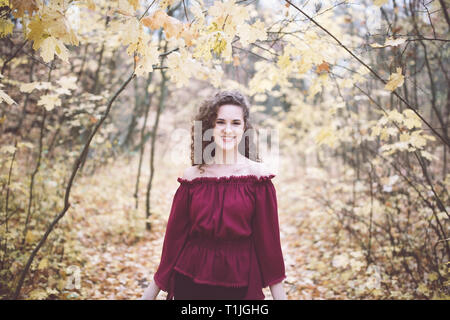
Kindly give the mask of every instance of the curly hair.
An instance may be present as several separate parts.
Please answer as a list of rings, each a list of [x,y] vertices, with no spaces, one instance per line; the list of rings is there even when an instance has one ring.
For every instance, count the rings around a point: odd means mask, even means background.
[[[238,146],[238,152],[239,152],[249,159],[257,162],[261,162],[253,138],[254,130],[247,131],[253,128],[249,120],[249,116],[250,116],[248,99],[238,90],[227,90],[217,92],[215,95],[203,101],[194,119],[191,129],[191,162],[192,166],[199,164],[198,168],[203,174],[204,170],[202,167],[206,165],[203,155],[206,147],[211,142],[207,141],[203,141],[204,132],[215,127],[215,122],[217,118],[219,109],[222,105],[229,104],[241,107],[243,110],[244,126],[244,134]],[[194,149],[195,133],[194,129],[195,125],[195,121],[201,121],[202,127],[201,137],[196,138],[201,141],[201,163],[194,163]],[[215,147],[212,152],[212,156],[215,156]],[[197,136],[201,133],[197,132]],[[250,152],[250,150],[254,150],[254,152]]]

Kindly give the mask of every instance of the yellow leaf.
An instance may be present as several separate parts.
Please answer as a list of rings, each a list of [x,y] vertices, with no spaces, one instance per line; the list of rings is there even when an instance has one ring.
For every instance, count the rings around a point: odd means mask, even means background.
[[[42,41],[41,50],[41,56],[45,62],[49,62],[53,60],[56,49],[57,43],[57,39],[51,36],[52,37],[48,37]]]
[[[389,46],[397,46],[405,42],[407,40],[404,38],[394,39],[391,37],[387,39],[383,45],[376,43],[370,44],[371,47],[376,48],[381,48]]]
[[[378,6],[380,7],[388,2],[388,0],[374,0],[374,5]]]
[[[64,42],[73,45],[78,45],[79,41],[75,33],[71,28],[64,14],[61,10],[56,10],[51,6],[44,6],[39,12],[43,12],[39,15],[34,15],[33,18],[28,25],[29,32],[27,33],[26,38],[34,41],[33,46],[35,50],[39,49],[44,41],[50,37],[52,37],[46,45],[51,45],[52,51],[57,53],[63,61],[67,61],[67,50],[64,46]],[[49,62],[53,58],[53,54],[49,59],[50,52],[48,49],[46,56]]]
[[[180,35],[184,40],[187,47],[192,46],[193,42],[193,38],[194,39],[198,37],[198,32],[193,32],[195,31],[191,30],[190,26],[185,24],[181,33]]]
[[[14,25],[11,21],[6,19],[0,18],[0,38],[4,37],[9,34],[12,33]]]
[[[403,119],[403,122],[408,129],[411,129],[415,127],[420,128],[421,128],[422,124],[421,120],[420,119],[413,111],[409,109],[405,109],[403,112],[403,114],[407,117]]]
[[[163,23],[163,27],[167,38],[169,38],[174,37],[178,39],[183,29],[183,25],[180,21],[175,18],[168,16],[164,22]]]
[[[391,74],[388,82],[385,86],[384,88],[387,90],[393,91],[397,88],[403,85],[404,81],[404,77],[402,74],[402,68],[400,67],[398,67],[395,73]]]
[[[153,30],[160,29],[158,28],[162,27],[168,17],[168,15],[163,10],[157,9],[150,17],[146,17],[141,20],[143,24]]]
[[[58,81],[62,88],[66,90],[73,90],[77,89],[77,87],[76,82],[77,78],[72,76],[73,77],[62,76]]]
[[[280,56],[277,62],[277,66],[284,70],[288,68],[291,64],[290,56],[286,52],[281,56]]]
[[[47,111],[51,111],[55,106],[59,106],[61,105],[61,101],[58,96],[59,95],[52,94],[48,94],[40,97],[40,100],[38,101],[38,105],[40,105],[44,106]]]
[[[43,40],[41,46],[41,56],[45,62],[49,62],[54,59],[54,54],[58,55],[64,62],[68,62],[68,51],[66,47],[64,46],[63,42],[59,40],[52,36],[50,36]]]
[[[335,145],[336,140],[336,136],[334,132],[329,128],[322,128],[319,133],[316,137],[315,139],[317,144],[320,145],[325,143],[326,144],[332,147],[333,146]]]
[[[267,32],[266,32],[264,23],[259,19],[257,19],[255,23],[251,25],[245,23],[238,25],[237,26],[237,35],[238,35],[240,39],[238,40],[245,46],[246,46],[250,43],[254,43],[258,40],[265,40],[267,36]]]
[[[134,10],[137,10],[139,6],[139,0],[128,0],[129,4],[133,6]]]
[[[395,109],[388,112],[388,117],[386,117],[390,120],[397,121],[395,122],[401,123],[403,120],[404,119],[401,113],[400,113]]]
[[[413,146],[419,148],[419,149],[424,147],[426,144],[426,139],[422,136],[420,136],[420,131],[416,131],[412,132],[411,137],[409,141]]]
[[[12,154],[16,151],[16,147],[12,145],[8,145],[6,146],[2,146],[4,147],[0,148],[0,152],[3,153],[8,153]]]
[[[26,38],[33,41],[33,49],[37,51],[40,47],[43,40],[44,26],[43,22],[38,15],[35,15],[28,25],[29,32],[27,33]]]
[[[11,105],[11,104],[15,104],[16,102],[7,94],[2,90],[0,88],[0,102],[4,101],[8,104]]]
[[[384,47],[385,46],[397,46],[404,43],[406,40],[406,38],[402,38],[394,39],[391,37],[385,41]]]
[[[35,237],[31,230],[28,230],[26,236],[26,238],[25,239],[27,244],[30,244],[34,242],[35,238]]]
[[[416,290],[421,293],[426,294],[430,293],[429,292],[429,291],[425,283],[421,283]]]
[[[23,147],[31,149],[34,147],[32,143],[28,142],[19,142],[17,145],[18,148],[22,148]]]
[[[37,290],[33,290],[29,295],[29,298],[35,300],[42,300],[47,298],[48,294],[47,294],[46,290],[40,289],[35,289]]]
[[[426,151],[422,150],[421,152],[420,150],[421,155],[425,158],[430,161],[436,160],[440,159],[438,157]]]
[[[22,83],[20,87],[20,91],[25,93],[29,93],[33,91],[35,89],[37,89],[40,83],[38,82],[32,82],[30,83]]]
[[[428,276],[428,280],[433,281],[437,280],[438,278],[438,274],[434,272],[432,274],[431,272]]]
[[[91,10],[95,10],[96,6],[94,2],[94,0],[86,0],[88,9]]]
[[[48,268],[48,260],[47,258],[43,258],[40,262],[38,266],[38,270],[43,270],[47,268]]]
[[[344,268],[348,265],[349,261],[347,254],[343,253],[345,254],[341,254],[334,257],[332,261],[332,265],[337,268]]]

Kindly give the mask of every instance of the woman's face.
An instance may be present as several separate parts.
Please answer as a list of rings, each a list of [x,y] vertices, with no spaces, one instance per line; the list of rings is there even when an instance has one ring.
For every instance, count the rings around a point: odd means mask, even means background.
[[[218,111],[217,119],[215,121],[215,126],[213,132],[214,140],[219,148],[226,150],[231,150],[235,148],[237,149],[240,141],[244,132],[244,126],[243,111],[242,107],[230,104],[226,104],[221,106]]]

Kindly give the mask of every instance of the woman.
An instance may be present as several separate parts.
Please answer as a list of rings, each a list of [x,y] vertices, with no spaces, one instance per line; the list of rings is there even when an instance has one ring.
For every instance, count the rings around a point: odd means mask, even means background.
[[[224,299],[247,300],[265,299],[262,289],[269,286],[274,299],[287,299],[281,282],[286,276],[280,241],[276,192],[271,180],[275,175],[263,167],[259,159],[250,152],[253,146],[246,134],[252,127],[249,121],[249,102],[238,90],[220,92],[203,103],[195,119],[197,124],[201,123],[201,131],[192,129],[191,159],[193,166],[186,169],[182,177],[176,180],[181,183],[175,194],[165,234],[160,264],[154,276],[154,280],[145,291],[142,299],[155,299],[160,290],[168,292],[167,299],[207,299],[220,300]],[[213,147],[210,161],[205,161],[205,151],[210,142],[203,140],[208,130],[212,133]],[[194,146],[195,141],[201,141],[200,164],[195,165]],[[199,140],[195,135],[201,132],[202,136]]]

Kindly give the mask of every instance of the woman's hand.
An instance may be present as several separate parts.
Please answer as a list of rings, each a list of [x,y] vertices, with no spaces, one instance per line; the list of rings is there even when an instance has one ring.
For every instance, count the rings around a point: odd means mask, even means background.
[[[283,286],[282,282],[280,282],[276,284],[270,286],[271,293],[274,300],[287,300],[287,299]]]
[[[146,288],[142,297],[137,300],[155,300],[160,291],[160,288],[158,287],[153,279],[148,287]]]

